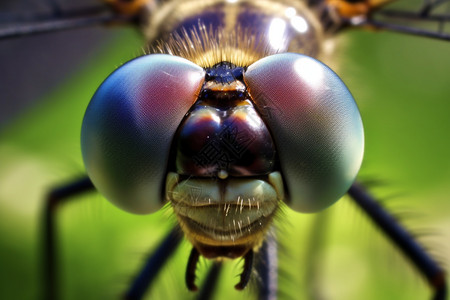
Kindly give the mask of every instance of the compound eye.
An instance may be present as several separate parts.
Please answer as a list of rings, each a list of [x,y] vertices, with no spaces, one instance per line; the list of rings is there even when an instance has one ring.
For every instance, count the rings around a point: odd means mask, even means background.
[[[109,76],[102,84],[93,97],[86,111],[83,122],[81,136],[81,145],[83,158],[88,174],[96,188],[111,202],[126,211],[141,214],[153,212],[163,205],[162,190],[171,143],[176,130],[185,115],[196,100],[204,80],[205,74],[202,68],[182,58],[163,54],[155,54],[137,58],[123,65]]]
[[[299,212],[315,212],[325,208],[332,204],[345,194],[355,179],[363,159],[364,138],[362,121],[356,104],[351,94],[338,75],[322,63],[308,56],[290,53],[284,53],[266,57],[252,64],[244,74],[244,79],[251,95],[258,109],[271,131],[276,145],[288,195],[287,202],[290,207]]]

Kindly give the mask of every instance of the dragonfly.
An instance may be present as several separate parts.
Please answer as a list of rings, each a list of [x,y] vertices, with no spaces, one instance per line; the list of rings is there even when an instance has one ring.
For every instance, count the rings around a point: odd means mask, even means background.
[[[375,22],[370,26],[383,26]],[[396,28],[390,28],[393,29],[402,30],[406,28],[398,27],[400,28],[394,27]],[[214,276],[212,275],[204,275],[208,278],[214,278]],[[354,26],[357,24],[344,24],[347,26]],[[421,34],[420,32],[412,31],[413,34]],[[170,235],[168,236],[172,238],[172,240],[177,239],[172,235]],[[359,22],[358,19],[354,19],[356,20],[352,20],[352,22]],[[386,15],[394,14],[391,11],[390,13],[386,13]],[[228,288],[231,289],[232,285],[231,286],[230,284]],[[210,284],[205,284],[203,285],[207,286]],[[215,268],[211,269],[214,270],[215,270]],[[183,263],[186,264],[186,262]],[[370,25],[365,25],[368,26]],[[431,35],[433,34],[428,34]],[[60,191],[59,189],[58,191]],[[164,247],[163,249],[165,249]],[[70,185],[69,186],[70,188]],[[239,275],[239,272],[238,273]]]

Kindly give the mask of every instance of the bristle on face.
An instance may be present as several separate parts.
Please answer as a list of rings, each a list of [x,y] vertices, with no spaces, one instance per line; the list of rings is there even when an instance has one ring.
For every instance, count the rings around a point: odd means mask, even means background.
[[[254,62],[266,56],[286,51],[285,47],[275,48],[270,46],[262,36],[258,36],[245,30],[240,29],[233,31],[226,31],[225,29],[213,30],[212,27],[207,28],[204,24],[199,24],[198,27],[188,31],[184,28],[178,32],[172,33],[166,38],[157,41],[150,49],[149,53],[162,53],[179,56],[187,59],[204,68],[211,67],[220,62],[229,62],[237,66],[246,67],[250,65]],[[284,46],[287,43],[279,43]]]

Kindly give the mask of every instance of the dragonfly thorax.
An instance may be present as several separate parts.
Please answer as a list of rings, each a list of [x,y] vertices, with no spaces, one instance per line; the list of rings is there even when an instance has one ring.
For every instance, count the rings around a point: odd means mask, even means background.
[[[150,53],[165,53],[185,58],[204,68],[213,66],[222,61],[229,61],[239,66],[245,67],[266,56],[278,53],[289,52],[296,52],[315,57],[321,53],[321,45],[323,33],[322,27],[316,15],[307,7],[303,1],[263,0],[259,1],[248,0],[234,1],[216,0],[210,1],[190,0],[167,2],[163,9],[155,17],[148,21],[144,31],[147,37]]]

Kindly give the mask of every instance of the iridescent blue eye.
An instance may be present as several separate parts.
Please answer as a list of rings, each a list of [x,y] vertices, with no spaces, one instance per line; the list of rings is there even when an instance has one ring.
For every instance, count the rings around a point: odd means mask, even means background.
[[[183,58],[160,54],[141,57],[126,63],[107,78],[96,92],[87,109],[82,125],[81,144],[84,162],[89,176],[97,189],[110,201],[119,207],[127,211],[140,214],[153,212],[162,206],[163,193],[162,188],[172,139],[178,126],[196,99],[204,81],[205,73],[203,69]]]
[[[309,56],[290,53],[284,53],[266,57],[252,64],[244,74],[244,79],[256,105],[271,131],[277,148],[284,179],[287,185],[287,201],[291,208],[301,212],[315,212],[325,208],[332,204],[345,194],[356,177],[362,161],[364,145],[363,125],[357,106],[351,94],[338,75],[325,65]]]

